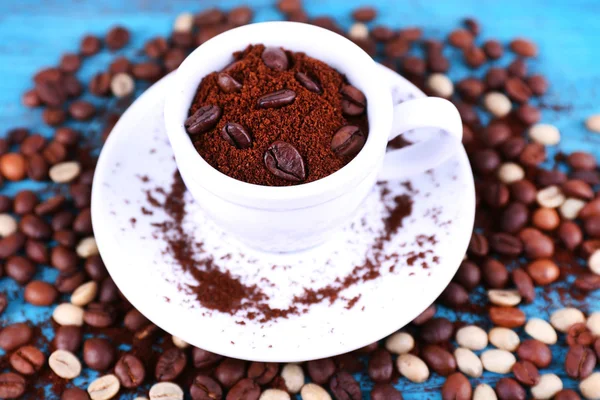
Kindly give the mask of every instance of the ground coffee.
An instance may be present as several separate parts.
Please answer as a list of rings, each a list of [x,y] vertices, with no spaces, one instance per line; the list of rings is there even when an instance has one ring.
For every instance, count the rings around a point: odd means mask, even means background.
[[[235,61],[222,71],[210,74],[202,80],[190,110],[190,115],[185,125],[198,152],[208,163],[221,172],[238,180],[266,186],[283,186],[314,181],[330,175],[352,160],[364,144],[369,130],[365,107],[366,101],[364,94],[348,83],[343,75],[326,64],[304,54],[261,45],[250,45],[243,51],[234,54]]]

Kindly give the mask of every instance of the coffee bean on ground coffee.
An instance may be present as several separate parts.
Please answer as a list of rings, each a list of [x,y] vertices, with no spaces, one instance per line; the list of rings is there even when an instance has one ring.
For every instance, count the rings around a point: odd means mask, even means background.
[[[346,81],[343,75],[326,64],[304,54],[262,45],[250,45],[243,51],[234,54],[235,61],[222,71],[210,74],[202,80],[190,110],[190,116],[186,122],[186,128],[198,152],[212,166],[223,173],[241,181],[268,186],[281,186],[310,182],[326,177],[344,166],[363,148],[368,132],[365,95]]]

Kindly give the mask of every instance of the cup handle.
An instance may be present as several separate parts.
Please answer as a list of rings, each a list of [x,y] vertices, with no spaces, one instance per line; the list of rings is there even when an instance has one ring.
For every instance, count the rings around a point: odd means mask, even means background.
[[[452,103],[444,99],[436,97],[428,97],[405,101],[394,106],[392,130],[389,139],[390,140],[412,130],[422,128],[430,128],[437,129],[440,133],[427,140],[421,141],[402,148],[388,151],[384,158],[383,167],[378,176],[378,180],[393,180],[423,172],[436,167],[448,159],[462,144],[462,122],[458,111]]]

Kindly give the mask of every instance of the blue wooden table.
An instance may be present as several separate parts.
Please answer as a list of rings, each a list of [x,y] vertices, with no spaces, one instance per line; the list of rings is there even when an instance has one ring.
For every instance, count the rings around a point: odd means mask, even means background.
[[[597,18],[600,13],[600,1],[594,0],[509,0],[502,1],[488,0],[371,0],[371,4],[380,10],[377,22],[395,27],[424,26],[426,35],[442,39],[466,16],[476,17],[482,24],[482,37],[508,41],[516,36],[524,36],[538,43],[541,56],[529,63],[531,70],[544,74],[552,84],[545,102],[562,110],[544,109],[543,120],[558,125],[563,138],[557,149],[566,152],[581,149],[594,152],[600,160],[600,135],[587,132],[582,125],[586,116],[600,112],[596,92],[600,84],[598,25]],[[121,23],[132,30],[133,42],[124,53],[133,56],[146,40],[154,36],[167,34],[177,13],[187,11],[196,12],[211,5],[228,8],[249,2],[256,11],[255,21],[282,19],[273,6],[273,1],[257,0],[246,2],[235,0],[133,0],[129,1],[57,0],[2,0],[0,7],[0,135],[12,127],[25,126],[48,135],[52,132],[41,121],[40,110],[28,110],[20,104],[20,95],[31,86],[31,76],[42,67],[55,65],[63,52],[76,50],[82,35],[87,33],[104,34],[113,24]],[[27,320],[37,322],[49,320],[51,308],[25,306],[22,300],[22,290],[7,277],[0,281],[0,292],[8,293],[12,303],[2,317],[2,324]],[[600,295],[595,295],[583,302],[553,293],[539,291],[536,303],[522,307],[528,316],[547,318],[552,311],[565,305],[575,305],[587,312],[600,310]],[[335,16],[346,28],[351,24],[350,12],[354,7],[366,4],[367,0],[305,0],[306,8],[311,16],[326,15]],[[424,384],[411,384],[402,378],[397,385],[407,399],[438,399],[443,379],[435,374]],[[564,340],[560,349],[556,349],[553,362],[548,370],[560,375],[566,387],[575,387],[576,383],[565,376],[562,366],[565,351]],[[462,321],[481,323],[485,328],[489,324],[484,316],[441,309],[439,315]],[[111,56],[101,55],[86,65],[78,74],[83,80],[106,66]],[[453,78],[461,78],[472,74],[466,68],[454,66],[449,74]],[[486,372],[481,379],[472,380],[473,386],[479,382],[489,382],[493,387],[499,376]],[[40,272],[40,278],[52,281],[56,273],[48,268]],[[12,194],[24,184],[10,184],[3,187],[1,192]],[[371,383],[364,377],[359,377],[367,395]],[[88,373],[74,382],[83,384],[95,375]],[[512,55],[507,55],[497,63],[504,65],[510,62]],[[483,300],[484,294],[479,292],[472,295],[475,300]],[[50,336],[52,330],[46,326],[42,331]],[[448,55],[459,60],[459,53]]]

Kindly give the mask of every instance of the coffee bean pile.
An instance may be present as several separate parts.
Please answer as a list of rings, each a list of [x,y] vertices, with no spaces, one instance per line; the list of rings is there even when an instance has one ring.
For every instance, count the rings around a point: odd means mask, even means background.
[[[252,9],[241,7],[226,12],[216,9],[178,16],[171,37],[148,40],[141,61],[117,56],[106,71],[97,73],[86,85],[77,79],[79,65],[105,48],[113,52],[127,45],[131,34],[123,27],[113,28],[105,37],[85,36],[77,53],[66,53],[57,67],[44,69],[34,76],[33,87],[22,96],[27,107],[42,107],[44,123],[57,128],[49,139],[24,128],[11,129],[0,141],[0,174],[3,181],[31,180],[49,183],[43,192],[21,190],[13,197],[0,195],[0,256],[3,285],[10,279],[23,287],[18,293],[0,294],[0,314],[16,296],[51,313],[51,320],[41,327],[25,322],[5,325],[0,332],[0,347],[4,352],[0,377],[0,398],[58,398],[65,400],[121,398],[126,395],[144,399],[204,399],[249,400],[288,399],[298,394],[303,400],[362,399],[358,375],[374,400],[402,400],[401,382],[426,383],[433,373],[446,378],[438,389],[443,399],[596,399],[600,398],[600,372],[594,372],[600,352],[600,312],[585,313],[576,306],[563,308],[553,303],[549,321],[537,317],[527,318],[520,306],[540,297],[547,302],[554,293],[580,301],[600,288],[600,176],[594,155],[581,151],[547,160],[546,147],[560,142],[560,132],[552,125],[540,124],[541,113],[532,98],[545,94],[548,84],[542,76],[528,73],[527,59],[537,55],[537,47],[526,39],[516,39],[508,44],[482,39],[481,28],[473,18],[449,34],[446,42],[423,38],[420,28],[399,29],[371,24],[378,12],[368,7],[353,11],[356,22],[346,35],[430,93],[451,99],[458,106],[464,122],[464,143],[475,174],[477,194],[476,227],[461,268],[438,300],[401,331],[359,350],[336,357],[286,365],[230,359],[192,346],[161,331],[127,302],[108,275],[94,241],[90,213],[90,192],[97,153],[88,131],[81,133],[70,126],[73,119],[102,122],[106,137],[120,112],[112,102],[106,109],[80,97],[86,90],[95,98],[127,98],[145,81],[154,81],[178,66],[191,49],[226,29],[252,21]],[[469,67],[479,70],[508,50],[517,56],[507,68],[489,66],[483,77],[453,82],[444,74],[451,68],[448,51],[460,51]],[[280,0],[278,8],[289,20],[310,22],[345,34],[332,18],[308,18],[299,0]],[[475,313],[482,324],[468,325],[435,315],[439,309],[454,310],[458,318]],[[600,117],[594,115],[586,123],[590,130],[600,130]],[[553,361],[565,366],[560,374],[544,372]],[[80,375],[89,375],[90,370],[99,372],[98,378],[80,385]],[[53,283],[39,277],[54,269],[58,274]],[[46,343],[40,328],[54,332],[51,343]],[[481,112],[489,113],[492,122],[482,123]],[[424,49],[424,58],[411,53],[416,47]],[[480,384],[484,371],[503,375],[490,375]],[[561,168],[541,168],[542,163],[553,164]],[[486,307],[481,307],[481,294],[487,296]],[[560,360],[553,360],[553,354],[565,354]]]

